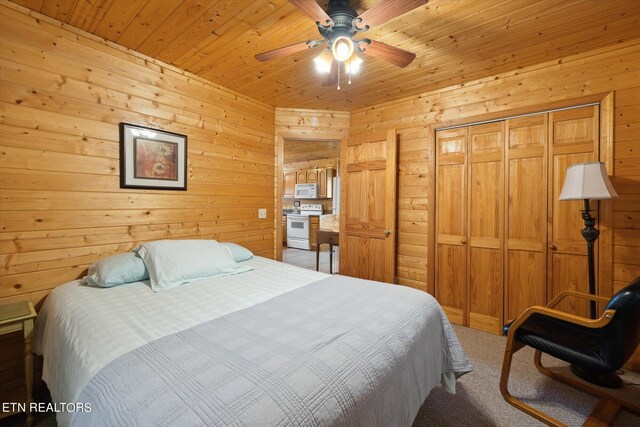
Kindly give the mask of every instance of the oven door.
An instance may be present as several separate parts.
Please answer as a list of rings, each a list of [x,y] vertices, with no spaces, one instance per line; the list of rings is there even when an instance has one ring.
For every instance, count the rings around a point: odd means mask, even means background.
[[[287,246],[289,247],[309,250],[310,248],[309,234],[310,230],[310,223],[309,216],[303,215],[291,215],[287,215]]]

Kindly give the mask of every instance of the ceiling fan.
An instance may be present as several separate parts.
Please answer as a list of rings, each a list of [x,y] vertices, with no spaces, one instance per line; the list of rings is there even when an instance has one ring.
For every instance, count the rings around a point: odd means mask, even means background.
[[[349,4],[349,0],[329,0],[326,12],[313,0],[288,0],[295,6],[315,22],[322,39],[301,42],[268,51],[255,55],[256,60],[263,62],[280,58],[307,49],[314,48],[327,42],[326,48],[314,60],[317,70],[329,74],[323,85],[338,84],[338,91],[341,71],[348,74],[350,83],[350,75],[356,72],[362,62],[361,53],[382,59],[399,67],[405,67],[413,61],[416,55],[408,51],[366,38],[355,41],[354,36],[386,22],[420,6],[426,4],[429,0],[382,0],[375,6],[359,15]]]

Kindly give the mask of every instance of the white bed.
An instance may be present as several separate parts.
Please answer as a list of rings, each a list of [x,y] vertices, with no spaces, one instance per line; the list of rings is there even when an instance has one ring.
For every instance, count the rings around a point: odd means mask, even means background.
[[[43,377],[50,390],[53,402],[76,402],[93,377],[115,360],[156,340],[255,306],[331,276],[258,257],[242,263],[254,267],[252,271],[236,275],[203,280],[182,286],[167,292],[155,293],[151,291],[147,282],[138,282],[111,288],[94,288],[81,285],[79,281],[73,281],[57,287],[48,298],[37,319],[34,343],[34,351],[44,356]],[[419,386],[422,394],[418,398],[420,405],[433,385],[444,379],[448,388],[453,392],[452,378],[471,369],[463,352],[454,363],[458,367],[445,372],[437,365],[430,374],[429,384]],[[446,331],[430,334],[437,337],[446,335],[450,347],[458,344],[443,314],[444,322],[439,327]],[[71,413],[57,413],[59,425],[64,426],[71,422]],[[447,357],[449,349],[443,350],[437,342],[436,355]],[[415,417],[416,408],[410,408]]]

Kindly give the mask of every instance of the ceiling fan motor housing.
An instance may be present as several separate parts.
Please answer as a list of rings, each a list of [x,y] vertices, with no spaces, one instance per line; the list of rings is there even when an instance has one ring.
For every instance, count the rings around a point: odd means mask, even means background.
[[[330,0],[327,13],[334,23],[331,27],[325,27],[318,23],[318,28],[322,36],[330,41],[340,36],[345,36],[350,38],[358,31],[355,31],[352,24],[354,19],[358,16],[357,12],[349,6],[348,0]]]

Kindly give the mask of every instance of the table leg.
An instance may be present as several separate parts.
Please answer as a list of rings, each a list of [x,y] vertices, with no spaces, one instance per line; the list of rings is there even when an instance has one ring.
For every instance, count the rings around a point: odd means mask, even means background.
[[[333,245],[331,244],[329,244],[329,262],[330,268],[329,270],[330,274],[333,274],[332,266],[333,252]]]
[[[319,271],[319,262],[320,248],[321,244],[318,242],[316,246],[316,271]]]
[[[34,323],[33,318],[24,322],[24,339],[25,365],[26,397],[26,405],[27,427],[32,427],[34,421],[33,414],[30,409],[30,407],[32,400],[33,376],[33,359],[31,345]]]

